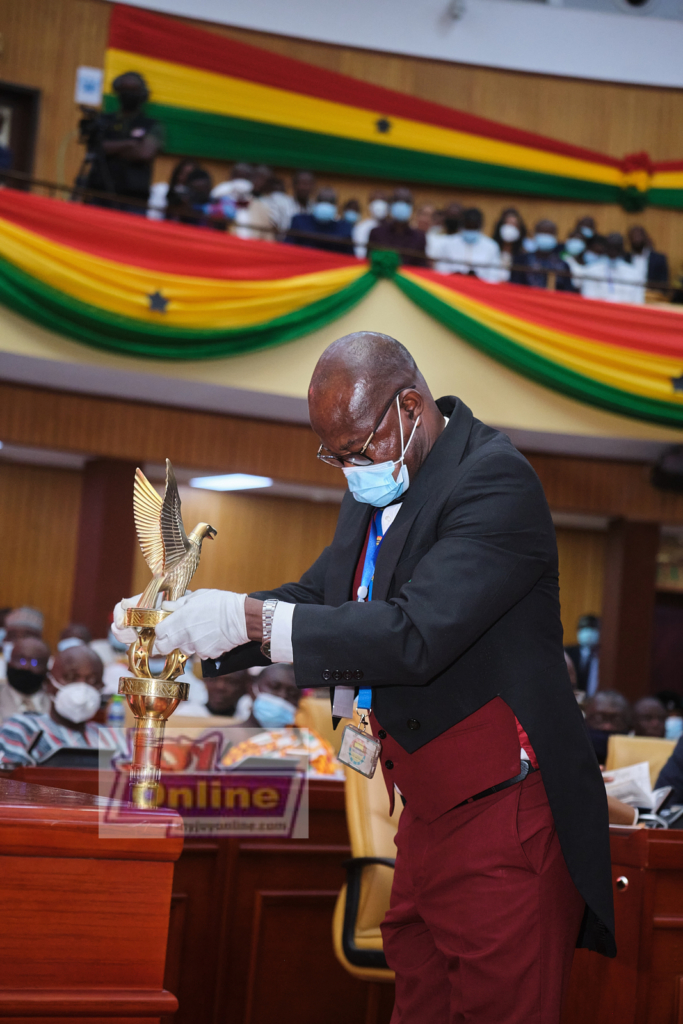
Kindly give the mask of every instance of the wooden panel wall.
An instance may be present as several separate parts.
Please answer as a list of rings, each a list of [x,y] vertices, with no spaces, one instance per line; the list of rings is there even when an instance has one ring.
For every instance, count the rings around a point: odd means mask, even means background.
[[[194,22],[199,27],[378,84],[620,157],[645,149],[653,159],[680,159],[683,154],[683,91],[576,80],[469,66],[353,49]],[[75,70],[78,64],[102,65],[111,7],[105,0],[0,0],[0,25],[4,46],[0,59],[0,79],[41,88],[43,97],[36,174],[52,179],[73,180],[83,151],[74,140],[78,112],[73,101]],[[482,207],[490,227],[503,205],[516,205],[531,223],[543,216],[556,220],[561,231],[569,230],[577,216],[587,212],[597,216],[601,230],[625,230],[630,223],[644,223],[660,247],[669,252],[676,270],[683,259],[683,213],[651,209],[639,215],[628,215],[618,207],[518,198],[510,196],[472,192],[458,197]],[[356,196],[363,200],[374,183],[321,175],[321,182],[336,184],[343,199]],[[417,202],[436,201],[440,206],[451,194],[450,190],[416,187]],[[165,156],[157,162],[156,179],[166,179],[174,160]],[[226,164],[205,162],[219,179],[226,173]]]
[[[45,639],[53,646],[69,618],[75,562],[81,488],[81,474],[73,471],[0,463],[0,536],[2,540],[2,554],[0,558],[0,607],[26,605],[38,607],[45,615]]]
[[[7,443],[87,453],[96,456],[162,463],[167,456],[179,467],[249,472],[271,476],[279,480],[324,486],[344,486],[339,475],[314,457],[318,443],[309,426],[271,422],[97,397],[57,392],[0,382],[0,437]],[[530,453],[528,457],[539,476],[552,510],[675,524],[683,523],[683,495],[658,491],[649,482],[650,468],[647,464]]]
[[[209,522],[219,533],[213,542],[203,544],[201,564],[191,584],[192,589],[209,588],[227,589],[243,592],[270,588],[299,578],[332,539],[340,506],[284,498],[228,493],[220,493],[180,487],[185,527],[189,531],[199,521]],[[141,553],[137,548],[133,577],[135,593],[142,591],[149,581],[150,575]]]
[[[606,532],[556,528],[559,560],[561,612],[565,644],[576,644],[576,626],[579,615],[590,613],[600,615],[602,610]]]

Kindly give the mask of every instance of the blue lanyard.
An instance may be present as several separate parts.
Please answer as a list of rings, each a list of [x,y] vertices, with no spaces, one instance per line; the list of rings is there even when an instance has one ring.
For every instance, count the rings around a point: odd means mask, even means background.
[[[380,509],[372,516],[366,552],[358,595],[358,601],[371,600],[373,588],[375,568],[378,555],[383,539],[381,520],[384,509]],[[359,688],[357,706],[359,710],[370,712],[372,704],[372,690],[368,688]]]

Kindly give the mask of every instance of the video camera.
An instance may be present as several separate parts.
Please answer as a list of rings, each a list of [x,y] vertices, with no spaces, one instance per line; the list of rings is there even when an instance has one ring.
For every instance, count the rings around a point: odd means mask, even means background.
[[[101,136],[105,129],[105,124],[104,115],[99,109],[83,105],[79,105],[83,115],[78,122],[79,136],[79,142],[93,148],[100,140]]]

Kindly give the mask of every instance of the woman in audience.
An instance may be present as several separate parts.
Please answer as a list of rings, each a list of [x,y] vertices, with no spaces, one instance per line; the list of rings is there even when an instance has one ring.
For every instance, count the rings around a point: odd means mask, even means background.
[[[0,729],[0,768],[9,769],[22,765],[38,765],[47,761],[59,750],[64,749],[125,751],[125,740],[117,730],[97,724],[92,720],[100,709],[103,671],[102,662],[92,649],[85,645],[79,645],[58,653],[44,686],[51,701],[50,711],[44,714],[16,714],[7,719]]]
[[[501,264],[508,272],[510,281],[521,284],[519,272],[511,271],[512,266],[518,263],[519,259],[524,252],[523,245],[527,235],[526,226],[517,208],[506,208],[502,213],[494,229],[493,240],[498,244],[501,254]]]

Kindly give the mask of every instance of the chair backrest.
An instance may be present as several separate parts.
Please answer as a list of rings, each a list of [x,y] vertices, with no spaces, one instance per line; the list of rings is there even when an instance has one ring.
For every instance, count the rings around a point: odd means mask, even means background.
[[[607,755],[605,766],[606,771],[629,766],[645,761],[649,761],[651,785],[655,786],[658,775],[673,752],[677,741],[660,738],[619,735],[610,735],[608,740]]]
[[[380,768],[371,780],[346,767],[346,783],[345,792],[347,821],[353,857],[383,857],[394,858],[396,854],[394,840],[402,807],[401,800],[397,797],[393,814],[389,814],[389,799]],[[378,930],[389,906],[393,869],[380,865],[369,865],[363,873],[355,934],[360,935]]]

